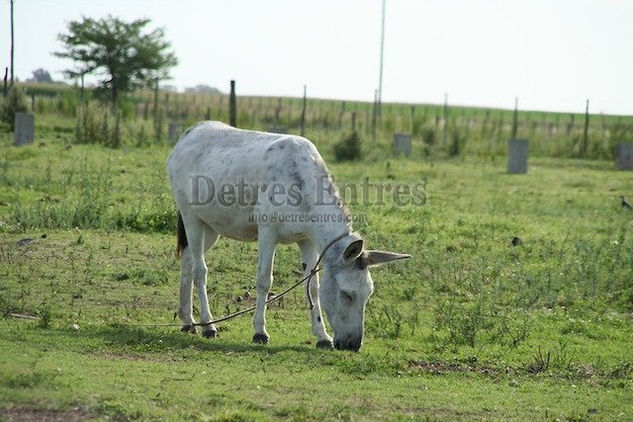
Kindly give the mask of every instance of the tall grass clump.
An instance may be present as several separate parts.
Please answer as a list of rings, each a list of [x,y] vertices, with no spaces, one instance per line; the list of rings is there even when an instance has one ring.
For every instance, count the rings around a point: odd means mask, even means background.
[[[361,158],[361,141],[358,133],[355,131],[350,134],[342,139],[341,141],[334,145],[334,153],[336,161],[350,161],[357,160]]]
[[[113,202],[113,180],[109,160],[105,168],[94,168],[84,161],[78,169],[73,169],[62,179],[56,179],[45,177],[38,181],[33,180],[34,186],[39,186],[45,182],[49,184],[51,191],[65,191],[65,195],[60,198],[37,201],[27,204],[18,202],[12,205],[11,220],[19,230],[25,230],[39,228],[59,229],[82,228],[105,228],[110,204]]]
[[[26,112],[27,108],[25,94],[21,88],[13,86],[9,91],[7,96],[0,107],[0,120],[8,125],[11,131],[15,126],[15,114],[18,112]]]
[[[76,124],[76,134],[75,138],[77,143],[86,144],[99,144],[114,148],[121,146],[121,115],[118,111],[112,112],[106,105],[90,102],[78,108]]]

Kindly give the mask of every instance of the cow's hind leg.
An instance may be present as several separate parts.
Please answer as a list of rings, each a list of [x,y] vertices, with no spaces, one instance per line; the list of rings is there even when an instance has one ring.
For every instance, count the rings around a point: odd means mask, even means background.
[[[218,238],[218,234],[200,220],[194,218],[194,221],[186,222],[185,226],[187,230],[188,245],[186,249],[183,253],[183,275],[181,279],[181,303],[180,307],[183,320],[183,331],[192,331],[195,323],[192,316],[192,284],[195,284],[198,294],[200,302],[201,323],[205,324],[212,321],[212,315],[209,308],[208,299],[206,288],[207,282],[207,267],[204,258],[204,252],[213,246]],[[203,326],[203,335],[206,337],[215,337],[217,332],[216,326],[212,324]],[[190,269],[188,274],[186,274],[186,269]]]
[[[254,334],[252,342],[266,344],[269,340],[269,336],[266,329],[266,323],[265,312],[267,299],[272,283],[272,272],[277,238],[274,230],[260,227],[258,233],[258,258],[257,287],[256,308],[253,320]]]
[[[193,317],[192,300],[193,287],[192,264],[192,259],[191,250],[188,245],[184,250],[181,251],[181,268],[180,291],[180,296],[179,315],[183,323],[181,331],[196,333],[195,321]]]

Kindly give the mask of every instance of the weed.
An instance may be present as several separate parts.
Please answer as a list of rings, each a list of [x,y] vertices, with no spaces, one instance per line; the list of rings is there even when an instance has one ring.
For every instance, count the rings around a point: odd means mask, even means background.
[[[626,360],[621,362],[610,370],[607,377],[614,379],[629,378],[633,372],[633,365],[630,361]]]
[[[480,299],[473,303],[457,303],[450,301],[442,300],[436,301],[435,314],[435,328],[438,330],[447,330],[449,335],[449,342],[456,345],[465,344],[473,347],[477,342],[478,335],[483,330],[491,327],[491,323],[487,309],[487,305],[484,300]]]
[[[527,372],[536,374],[547,371],[549,369],[551,354],[552,353],[548,351],[545,355],[542,351],[540,346],[537,352],[533,357],[533,361],[531,363],[527,364],[525,368]]]
[[[551,367],[563,371],[568,371],[572,369],[574,360],[575,360],[575,355],[574,351],[570,349],[569,344],[564,340],[560,340],[557,348],[552,352],[551,359]]]
[[[371,318],[367,328],[370,333],[379,338],[396,339],[401,336],[403,326],[406,324],[406,319],[400,310],[400,307],[395,305],[384,305],[375,310],[371,310]]]
[[[45,302],[39,307],[37,312],[39,317],[38,324],[39,328],[46,329],[50,328],[51,323],[53,318],[53,313],[52,306],[48,303]]]
[[[551,370],[557,370],[563,373],[568,373],[572,370],[575,357],[575,353],[571,350],[566,342],[561,340],[559,343],[557,348],[543,352],[540,345],[537,352],[533,357],[533,361],[525,366],[526,371],[534,374]]]
[[[30,389],[54,384],[53,383],[58,374],[55,372],[32,369],[32,371],[15,373],[3,374],[3,377],[0,377],[0,384],[13,389]]]

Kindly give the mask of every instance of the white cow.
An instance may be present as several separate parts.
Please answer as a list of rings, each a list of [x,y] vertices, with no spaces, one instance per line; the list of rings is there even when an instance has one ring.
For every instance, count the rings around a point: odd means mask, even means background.
[[[192,313],[192,290],[195,282],[201,304],[201,322],[206,323],[212,321],[206,289],[207,271],[204,254],[217,240],[220,235],[237,240],[258,242],[257,292],[253,342],[268,343],[269,335],[266,329],[265,304],[272,282],[272,271],[276,244],[296,242],[300,249],[304,276],[308,275],[322,252],[323,282],[319,287],[318,276],[312,277],[308,292],[314,305],[311,310],[312,330],[317,339],[317,346],[358,351],[362,344],[365,306],[373,289],[373,282],[368,270],[369,266],[411,256],[388,252],[364,250],[362,237],[352,231],[350,215],[341,200],[322,158],[312,143],[303,137],[235,129],[220,122],[202,122],[186,131],[175,146],[167,161],[167,170],[179,212],[178,245],[181,256],[181,274],[179,314],[183,322],[182,331],[195,331],[195,322]],[[321,304],[326,313],[335,338],[329,337],[322,319]],[[214,337],[217,331],[215,325],[205,325],[203,336]]]

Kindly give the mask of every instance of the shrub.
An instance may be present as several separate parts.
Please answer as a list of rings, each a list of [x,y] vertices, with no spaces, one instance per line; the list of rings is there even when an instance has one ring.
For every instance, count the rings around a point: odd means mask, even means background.
[[[458,156],[463,149],[466,142],[466,137],[460,133],[459,129],[456,128],[451,135],[451,142],[448,148],[448,156],[453,157]]]
[[[361,142],[358,133],[355,131],[351,133],[351,134],[344,138],[338,143],[334,145],[334,149],[335,159],[338,161],[347,161],[356,160],[361,158]]]
[[[8,124],[11,130],[13,130],[15,125],[15,113],[20,112],[26,112],[27,110],[26,99],[23,90],[14,86],[10,89],[6,98],[4,101],[0,110],[0,120]]]
[[[430,146],[434,145],[435,143],[435,131],[433,128],[425,127],[427,128],[423,128],[421,132],[424,143]]]

